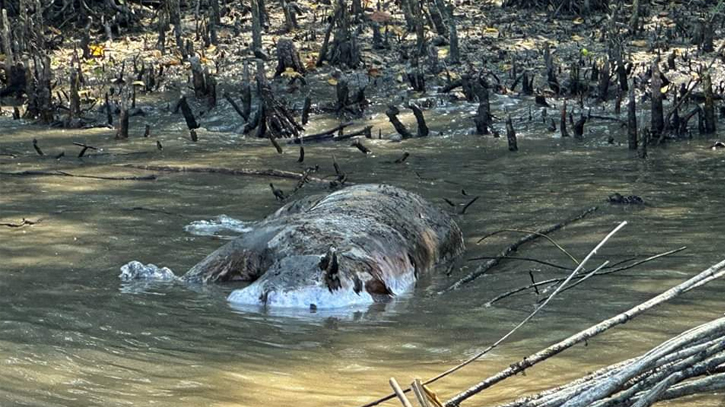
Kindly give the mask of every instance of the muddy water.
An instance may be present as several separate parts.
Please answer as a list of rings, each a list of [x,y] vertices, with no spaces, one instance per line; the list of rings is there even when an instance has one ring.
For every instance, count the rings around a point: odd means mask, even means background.
[[[85,178],[0,176],[0,222],[17,222],[23,218],[43,221],[32,227],[0,229],[0,406],[262,406],[355,406],[387,391],[387,379],[392,376],[402,382],[432,376],[488,346],[531,312],[537,296],[527,292],[486,309],[482,304],[499,293],[529,283],[531,269],[538,280],[562,273],[536,264],[510,261],[457,293],[435,295],[477,264],[470,261],[450,276],[436,275],[423,279],[412,293],[382,307],[319,312],[274,312],[232,308],[223,300],[230,287],[188,287],[176,283],[124,286],[117,278],[120,266],[131,260],[156,263],[181,273],[225,241],[221,238],[195,236],[184,231],[185,224],[223,214],[243,220],[256,220],[279,207],[269,190],[270,179],[216,175],[159,173],[156,181],[114,181]],[[467,258],[495,254],[517,235],[500,235],[477,246],[480,236],[502,228],[528,228],[554,223],[598,204],[597,214],[554,235],[560,244],[580,259],[620,220],[630,222],[594,259],[618,261],[687,245],[689,250],[614,276],[596,278],[562,295],[497,351],[433,387],[444,399],[517,360],[579,330],[641,302],[722,259],[725,191],[718,177],[725,167],[725,154],[708,149],[708,140],[685,141],[651,151],[648,161],[637,160],[627,149],[623,130],[609,124],[590,127],[585,142],[557,139],[536,122],[520,121],[519,153],[508,153],[505,140],[466,135],[468,107],[443,113],[430,124],[433,131],[447,130],[441,136],[396,143],[379,140],[363,141],[375,154],[366,157],[346,144],[308,145],[304,165],[298,164],[295,147],[278,156],[267,143],[236,136],[232,110],[207,119],[209,127],[222,131],[201,131],[199,144],[187,142],[179,120],[163,112],[151,138],[114,143],[111,131],[64,132],[21,126],[4,117],[0,122],[0,153],[16,154],[0,156],[0,171],[61,170],[78,175],[109,176],[145,175],[150,173],[118,166],[125,163],[299,169],[319,163],[322,175],[330,175],[333,153],[353,182],[385,182],[410,189],[447,209],[443,197],[462,204],[472,196],[482,197],[458,219],[467,239]],[[722,314],[724,282],[714,282],[627,324],[486,391],[469,404],[488,405],[539,390],[642,352],[668,337]],[[572,262],[548,244],[540,242],[521,250],[520,254],[567,265]],[[610,206],[603,201],[612,192],[641,195],[649,204],[643,207]],[[72,140],[103,146],[104,151],[78,161]],[[49,156],[66,150],[62,160],[35,157],[30,141],[34,136]],[[721,407],[722,396],[712,395],[682,402]],[[371,122],[389,134],[383,115],[373,114]],[[292,190],[295,181],[272,180],[279,189]],[[404,165],[391,164],[405,150],[412,154]],[[308,184],[301,193],[321,192],[325,186]],[[332,122],[319,120],[310,131],[326,127]],[[156,150],[154,140],[163,142],[163,151]],[[140,135],[142,122],[132,129]]]

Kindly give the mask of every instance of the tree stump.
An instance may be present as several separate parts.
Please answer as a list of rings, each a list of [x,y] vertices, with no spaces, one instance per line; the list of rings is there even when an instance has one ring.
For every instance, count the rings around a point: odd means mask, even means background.
[[[509,151],[513,152],[518,151],[516,134],[513,125],[512,120],[510,114],[506,121],[506,129]]]
[[[385,112],[391,123],[394,127],[396,131],[403,139],[412,138],[414,137],[412,133],[409,132],[403,123],[399,120],[397,116],[400,112],[398,108],[393,105],[389,105],[387,110]]]
[[[490,111],[490,105],[489,101],[488,88],[484,86],[478,86],[477,91],[479,103],[477,114],[474,120],[476,127],[477,134],[482,135],[486,135],[490,133],[489,131],[492,121],[492,117]]]
[[[289,68],[298,73],[303,74],[305,73],[305,69],[300,59],[299,54],[292,40],[288,38],[280,38],[277,43],[276,51],[277,53],[277,65],[274,77],[277,77]]]
[[[633,81],[632,84],[629,88],[628,115],[627,123],[628,125],[628,148],[631,150],[637,150],[638,146],[637,133],[636,102],[634,83]]]
[[[195,56],[190,58],[189,58],[192,74],[192,81],[196,97],[199,99],[208,99],[211,107],[216,104],[216,81],[207,70],[202,65],[199,57]]]
[[[42,124],[52,124],[55,120],[54,109],[52,104],[51,81],[52,78],[50,57],[46,55],[36,55],[33,56],[33,69],[28,71],[28,76],[27,80],[28,88],[28,107],[24,116],[27,118],[36,119]]]
[[[651,93],[652,97],[651,106],[651,132],[654,137],[661,137],[664,128],[663,96],[661,90],[662,86],[662,82],[659,67],[659,58],[656,58],[652,64],[651,77]]]

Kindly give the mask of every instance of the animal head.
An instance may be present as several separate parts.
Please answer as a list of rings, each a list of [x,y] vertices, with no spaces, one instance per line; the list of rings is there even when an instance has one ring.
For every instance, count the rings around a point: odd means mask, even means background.
[[[377,300],[394,294],[387,284],[375,276],[379,273],[370,273],[371,267],[377,267],[379,259],[367,258],[356,256],[354,251],[339,252],[334,248],[330,248],[327,253],[319,255],[294,255],[283,258],[273,264],[264,275],[247,287],[233,291],[227,299],[231,302],[237,304],[292,308],[334,308],[362,304],[371,304]],[[396,282],[396,286],[401,286],[400,282]],[[402,289],[408,287],[396,287]]]

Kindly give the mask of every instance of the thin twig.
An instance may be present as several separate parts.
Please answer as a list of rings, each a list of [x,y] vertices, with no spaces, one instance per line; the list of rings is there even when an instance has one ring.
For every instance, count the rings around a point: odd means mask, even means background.
[[[490,233],[479,239],[477,243],[481,243],[485,239],[494,235],[506,232],[525,233],[530,235],[534,235],[538,237],[542,237],[548,240],[557,248],[570,258],[574,263],[578,265],[579,261],[559,244],[558,242],[546,234],[541,232],[523,229],[503,229]]]
[[[632,263],[632,264],[615,269],[603,272],[597,273],[598,277],[599,276],[610,274],[621,271],[627,270],[642,264],[656,259],[662,257],[679,252],[686,249],[686,246],[663,253],[655,255],[639,261]],[[583,278],[578,281],[568,286],[565,290],[571,289],[584,282],[587,278]]]
[[[479,196],[475,196],[477,197],[472,198],[469,202],[464,205],[460,213],[461,215],[465,214],[466,210],[474,203],[479,199]]]
[[[677,253],[686,249],[686,246],[683,247],[654,255],[647,258],[628,265],[608,270],[614,266],[621,264],[621,262],[608,266],[602,269],[608,271],[602,271],[595,274],[598,276],[606,275],[630,269],[636,266],[656,259],[662,257]],[[499,295],[485,304],[488,307],[501,300],[517,293],[530,289],[544,285],[551,284],[553,285],[563,281],[563,278],[551,278],[553,279],[543,280],[533,284],[526,285]],[[578,284],[577,282],[564,289],[568,290],[569,288]],[[582,277],[574,277],[578,279]]]
[[[508,247],[500,253],[498,257],[505,257],[514,252],[522,245],[537,238],[553,232],[560,229],[569,224],[582,219],[593,212],[597,210],[597,207],[592,207],[575,217],[528,235]],[[501,259],[492,259],[482,264],[474,271],[462,278],[445,290],[438,294],[458,289],[462,286],[476,279],[498,264]]]
[[[555,268],[569,271],[573,270],[573,268],[560,265],[542,260],[534,258],[522,257],[514,257],[506,256],[502,257],[498,256],[480,256],[472,258],[465,260],[467,261],[488,260],[492,259],[505,260],[516,260],[533,262],[548,266]]]

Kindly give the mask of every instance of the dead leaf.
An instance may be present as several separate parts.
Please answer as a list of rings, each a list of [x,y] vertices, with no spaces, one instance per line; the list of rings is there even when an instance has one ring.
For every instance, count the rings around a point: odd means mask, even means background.
[[[407,34],[406,30],[400,27],[396,26],[388,26],[387,29],[394,34],[402,38],[405,38]]]
[[[371,68],[369,69],[368,70],[368,75],[372,77],[378,77],[382,76],[382,74],[379,69],[375,68]]]
[[[293,78],[302,77],[302,73],[301,75],[300,73],[295,71],[293,68],[289,67],[287,67],[284,72],[281,73],[281,76],[289,78]]]
[[[493,27],[485,27],[483,31],[483,35],[484,37],[488,37],[497,38],[499,34],[499,30]]]
[[[369,16],[370,20],[371,20],[378,23],[384,23],[390,21],[392,18],[390,14],[386,12],[382,11],[375,11]]]

